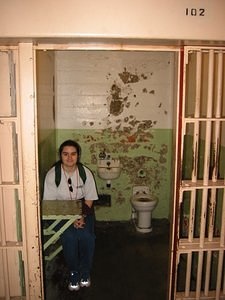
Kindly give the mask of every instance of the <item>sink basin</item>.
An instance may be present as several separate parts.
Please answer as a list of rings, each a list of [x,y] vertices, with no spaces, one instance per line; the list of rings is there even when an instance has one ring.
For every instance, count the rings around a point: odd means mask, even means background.
[[[110,180],[115,179],[119,177],[121,172],[121,168],[119,159],[101,159],[103,160],[99,160],[97,166],[97,171],[98,175],[101,179]]]

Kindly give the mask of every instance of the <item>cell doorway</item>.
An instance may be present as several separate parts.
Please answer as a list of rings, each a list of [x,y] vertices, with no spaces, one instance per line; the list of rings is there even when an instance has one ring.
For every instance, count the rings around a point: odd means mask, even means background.
[[[92,277],[93,285],[90,289],[81,292],[92,295],[92,299],[114,298],[133,299],[147,299],[154,296],[155,299],[166,299],[167,294],[171,213],[173,198],[174,172],[178,85],[179,51],[165,48],[157,51],[49,50],[36,50],[37,91],[38,141],[40,185],[42,194],[44,177],[47,171],[58,158],[57,149],[64,140],[71,139],[76,140],[82,147],[81,161],[94,172],[99,195],[99,202],[95,205],[96,221],[96,250]],[[68,296],[66,271],[61,250],[54,255],[55,245],[49,245],[44,252],[46,300],[63,294]],[[133,186],[147,185],[150,189],[150,197],[158,202],[152,214],[152,232],[148,234],[137,232],[130,202]],[[119,178],[111,180],[110,185],[98,175],[98,164],[99,156],[102,152],[114,159],[119,159],[122,166],[122,170]],[[158,276],[153,270],[158,270]]]

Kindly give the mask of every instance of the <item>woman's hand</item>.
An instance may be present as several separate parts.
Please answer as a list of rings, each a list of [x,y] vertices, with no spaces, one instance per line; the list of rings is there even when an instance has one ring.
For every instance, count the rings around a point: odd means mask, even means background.
[[[74,221],[74,226],[76,229],[80,228],[84,228],[85,224],[85,220],[84,216],[81,216],[80,218]]]

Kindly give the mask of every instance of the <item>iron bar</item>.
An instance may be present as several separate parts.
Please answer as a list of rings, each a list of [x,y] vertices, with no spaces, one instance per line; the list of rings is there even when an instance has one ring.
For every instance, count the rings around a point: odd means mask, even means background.
[[[217,275],[216,292],[216,300],[219,300],[220,298],[221,289],[222,285],[222,276],[224,275],[222,275],[224,271],[223,268],[224,251],[222,250],[220,250],[219,253],[218,267],[217,271]],[[225,278],[225,273],[224,276]]]
[[[190,293],[191,276],[192,262],[192,253],[188,253],[187,256],[187,265],[186,274],[185,289],[185,297],[188,297]]]
[[[203,251],[199,251],[198,255],[197,272],[196,290],[196,299],[200,299],[201,288],[202,280],[202,276],[203,260],[203,256],[204,252]]]
[[[210,281],[211,267],[212,251],[210,251],[212,250],[208,251],[206,255],[207,255],[206,264],[205,280],[204,293],[207,296],[209,292],[209,283]]]

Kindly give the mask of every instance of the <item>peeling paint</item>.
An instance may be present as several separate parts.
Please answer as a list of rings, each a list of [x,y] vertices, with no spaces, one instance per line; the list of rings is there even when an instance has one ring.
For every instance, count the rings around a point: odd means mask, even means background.
[[[136,136],[134,135],[130,135],[132,136],[128,136],[127,139],[129,143],[133,143],[136,142]]]
[[[83,150],[82,155],[82,162],[89,161],[89,165],[96,177],[98,189],[99,193],[109,193],[112,197],[112,206],[111,211],[115,213],[119,208],[124,209],[127,205],[134,185],[146,185],[150,187],[151,195],[152,198],[160,201],[162,192],[167,185],[168,180],[170,156],[169,146],[165,143],[160,143],[158,139],[154,134],[158,131],[152,130],[153,125],[153,121],[149,120],[139,121],[132,115],[121,118],[116,118],[116,122],[118,130],[115,130],[115,126],[96,131],[90,130],[84,131],[80,131],[79,136],[76,130],[73,135],[81,144]],[[113,157],[119,157],[122,167],[122,172],[120,178],[112,181],[111,189],[106,187],[106,182],[98,178],[96,166],[99,154],[103,149]],[[102,208],[98,208],[98,212],[102,214]]]
[[[152,108],[160,108],[161,118],[163,113],[165,114],[164,100],[160,97],[160,93],[155,90],[155,83],[151,87],[151,82],[142,82],[155,74],[148,71],[147,75],[136,70],[130,70],[125,67],[122,72],[106,72],[105,78],[109,81],[103,95],[103,101],[99,104],[92,108],[105,113],[94,121],[91,116],[81,124],[88,129],[83,128],[80,132],[79,139],[77,131],[73,134],[76,140],[80,140],[83,151],[86,155],[83,161],[83,153],[81,158],[84,163],[88,161],[91,168],[96,175],[98,190],[102,193],[110,193],[112,196],[112,205],[114,206],[111,210],[115,214],[116,210],[121,209],[120,206],[127,207],[128,197],[130,197],[133,185],[146,185],[150,187],[152,198],[157,200],[161,198],[164,190],[169,191],[168,182],[168,178],[170,155],[168,145],[162,143],[161,136],[155,137],[155,127],[158,121],[159,116],[155,114],[148,118],[146,111],[146,105],[151,101]],[[99,154],[103,149],[113,157],[119,157],[123,169],[120,178],[112,181],[110,189],[106,187],[106,182],[98,178],[96,167],[99,158]],[[99,129],[95,130],[94,126],[95,122],[103,126]],[[155,93],[160,98],[154,99]]]
[[[128,96],[126,96],[123,98],[121,94],[121,88],[118,84],[114,83],[111,87],[110,91],[110,95],[107,99],[107,100],[109,104],[109,111],[111,115],[116,116],[120,115],[123,111],[124,110],[124,106],[127,107],[129,107],[129,103],[127,102],[128,98]]]
[[[124,84],[133,83],[135,83],[139,81],[140,79],[138,75],[137,74],[133,74],[127,71],[125,67],[124,70],[122,73],[119,73],[119,76],[121,80],[122,80]]]
[[[113,100],[117,100],[121,99],[121,89],[118,85],[114,84],[113,84],[111,88],[110,93],[112,97]]]
[[[137,95],[133,93],[132,84],[139,82],[141,79],[145,80],[149,77],[142,73],[139,77],[136,71],[135,75],[134,73],[128,72],[126,68],[124,68],[124,71],[118,74],[122,82],[118,83],[116,78],[108,91],[107,103],[103,104],[105,106],[107,105],[109,113],[102,121],[98,121],[98,125],[103,125],[103,120],[107,127],[112,126],[115,130],[119,131],[123,130],[126,132],[137,130],[140,130],[141,126],[143,129],[150,128],[157,124],[157,120],[149,120],[147,125],[146,121],[139,121],[135,119],[134,123],[129,122],[128,116],[124,117],[123,122],[119,119],[113,118],[125,113],[125,109],[132,109],[132,104],[135,108],[141,105],[140,101],[133,103],[132,99],[128,99],[131,95],[133,98],[137,98]],[[81,125],[92,127],[95,125],[95,121],[83,121]],[[145,86],[142,90],[143,93],[148,94],[155,94],[155,90],[148,90]],[[124,126],[122,123],[128,123],[131,127]],[[106,77],[108,79],[112,76],[109,72]],[[163,104],[161,102],[158,107],[160,108]],[[164,114],[168,114],[166,110],[164,110]],[[150,74],[153,75],[153,73]],[[130,138],[127,139],[130,140]]]
[[[116,203],[120,205],[124,203],[125,201],[126,203],[126,199],[123,195],[122,192],[118,192],[117,195],[116,199]]]
[[[115,101],[111,101],[110,106],[110,113],[116,116],[117,116],[123,112],[124,105],[121,101],[117,100],[113,100]]]

